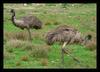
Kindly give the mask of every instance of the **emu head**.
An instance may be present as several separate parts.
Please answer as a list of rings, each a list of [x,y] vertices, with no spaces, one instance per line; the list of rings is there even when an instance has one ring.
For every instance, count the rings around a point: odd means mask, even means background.
[[[93,35],[88,34],[90,35],[87,35],[83,38],[82,43],[82,45],[86,45],[90,40],[91,42],[92,36]]]
[[[13,16],[15,16],[15,10],[13,9],[11,9],[10,12],[12,15]]]
[[[15,12],[14,9],[11,9],[10,12],[13,13]]]

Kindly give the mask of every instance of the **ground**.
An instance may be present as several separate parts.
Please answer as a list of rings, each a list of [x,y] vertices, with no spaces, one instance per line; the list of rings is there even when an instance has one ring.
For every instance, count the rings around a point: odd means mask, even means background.
[[[68,25],[73,27],[77,29],[84,35],[91,33],[95,41],[96,39],[96,4],[66,4],[65,6],[61,4],[47,4],[43,5],[29,4],[26,6],[25,6],[22,4],[13,4],[5,3],[4,6],[4,53],[4,68],[62,68],[60,67],[67,68],[96,68],[96,45],[91,47],[93,47],[93,50],[92,50],[88,47],[77,44],[74,44],[66,46],[70,51],[70,53],[76,57],[81,61],[81,65],[75,62],[70,56],[66,55],[65,56],[64,61],[65,59],[65,63],[62,67],[61,60],[61,55],[60,51],[61,45],[58,43],[53,44],[55,45],[50,46],[46,44],[45,40],[45,36],[47,32],[51,30],[56,28],[57,26],[64,25]],[[19,28],[15,27],[12,23],[10,19],[11,19],[10,9],[15,9],[16,13],[16,18],[18,18],[29,15],[30,14],[38,17],[43,23],[43,28],[38,30],[32,29],[31,28],[32,38],[32,43],[31,43],[27,40],[28,38],[28,33],[26,29],[22,30]]]

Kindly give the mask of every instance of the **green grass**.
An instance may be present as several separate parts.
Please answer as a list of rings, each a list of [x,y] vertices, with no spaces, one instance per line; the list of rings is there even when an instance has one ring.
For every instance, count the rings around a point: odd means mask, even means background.
[[[73,4],[67,4],[65,9],[60,6],[61,5],[53,6],[48,6],[50,5],[43,6],[31,5],[31,4],[27,6],[26,7],[20,4],[4,4],[4,32],[8,33],[9,34],[4,34],[4,41],[5,39],[4,46],[4,68],[60,68],[62,67],[61,62],[61,50],[60,52],[61,45],[57,43],[51,46],[46,45],[45,40],[45,35],[48,31],[56,28],[57,26],[62,25],[67,25],[72,26],[76,28],[81,32],[84,34],[91,33],[93,34],[93,37],[96,37],[96,20],[93,20],[93,18],[96,18],[96,4],[77,4],[74,6],[70,6]],[[10,37],[16,37],[15,33],[24,32],[26,31],[27,34],[27,30],[22,30],[19,28],[15,27],[9,19],[11,18],[9,11],[12,8],[16,10],[16,14],[17,18],[31,14],[37,16],[43,23],[43,28],[39,30],[31,29],[32,37],[33,37],[32,44],[27,43],[26,39],[25,41],[19,40],[17,44],[16,41],[16,40]],[[73,60],[70,56],[66,55],[64,56],[65,63],[63,68],[96,68],[96,50],[91,51],[86,48],[87,47],[80,45],[75,44],[66,46],[71,52],[71,56],[72,55],[76,57],[80,60],[82,65],[80,65]],[[47,65],[44,65],[43,67],[41,59],[45,59],[45,57],[48,61]],[[26,61],[22,61],[21,58],[23,56],[27,56],[28,58],[28,60]],[[14,43],[8,43],[12,41],[10,40],[14,40],[16,42]],[[33,48],[32,50],[27,48]],[[36,49],[37,51],[35,52],[34,50]],[[18,62],[18,66],[17,64]],[[20,43],[21,42],[23,43]]]

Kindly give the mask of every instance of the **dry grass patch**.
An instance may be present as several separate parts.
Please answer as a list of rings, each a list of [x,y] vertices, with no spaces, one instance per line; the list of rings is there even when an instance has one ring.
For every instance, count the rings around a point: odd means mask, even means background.
[[[48,21],[44,24],[46,25],[50,25],[51,23],[52,22]]]
[[[19,32],[15,33],[15,35],[16,39],[21,40],[28,40],[29,37],[28,32],[24,32],[26,31],[22,32]]]
[[[21,40],[25,41],[29,39],[29,35],[27,31],[22,31],[24,32],[4,32],[4,42],[7,42],[7,40],[14,39]],[[42,37],[39,33],[35,33],[31,31],[31,34],[32,38],[42,38]]]
[[[43,66],[47,66],[48,64],[48,59],[46,58],[42,58],[41,61],[41,65]]]
[[[35,32],[31,33],[33,39],[40,39],[41,40],[42,39],[43,41],[43,34],[38,32],[39,33],[33,33]]]
[[[60,23],[54,20],[49,20],[45,22],[45,25],[53,25],[51,24],[55,25],[59,25]]]
[[[28,51],[31,56],[36,57],[47,57],[48,55],[49,50],[50,52],[50,46],[46,45],[47,44],[41,45],[35,45],[28,41],[16,40],[18,39],[14,40],[11,40],[7,41],[7,43],[5,45],[6,50],[11,52],[12,51],[13,53],[13,49],[16,48],[22,48],[20,49]]]
[[[5,60],[6,58],[7,60],[10,59],[14,59],[15,57],[15,55],[9,52],[4,48],[3,56]]]
[[[13,52],[13,49],[16,48],[21,48],[23,50],[33,50],[31,49],[35,46],[31,43],[32,42],[19,40],[15,39],[13,39],[8,41],[7,41],[5,45],[3,46],[5,47],[7,51],[12,52]]]
[[[25,32],[4,32],[4,40],[6,40],[6,41],[10,39],[14,39],[25,40],[28,38],[28,34]]]
[[[4,40],[6,41],[10,39],[14,39],[15,37],[14,32],[4,32]]]
[[[91,50],[91,51],[96,49],[96,40],[94,39],[91,41],[87,44],[86,43],[86,48],[90,50]]]
[[[50,47],[46,45],[37,45],[38,46],[34,46],[32,49],[32,51],[29,51],[30,55],[33,57],[46,58],[48,57],[48,52],[50,51]]]
[[[28,61],[28,56],[22,56],[21,59],[23,61]]]
[[[12,48],[10,47],[15,48],[20,48],[21,47],[26,43],[23,41],[15,39],[10,39],[12,40],[7,41],[5,45],[7,45],[4,47],[8,48]]]
[[[16,64],[16,66],[20,66],[21,64],[21,62],[17,61]]]
[[[94,21],[96,21],[96,16],[93,16],[92,19]]]

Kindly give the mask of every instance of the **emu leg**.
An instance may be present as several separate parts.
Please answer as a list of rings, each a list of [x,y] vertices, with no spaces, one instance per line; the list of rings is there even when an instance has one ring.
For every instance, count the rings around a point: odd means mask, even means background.
[[[70,54],[68,49],[63,48],[63,51],[66,55],[67,53],[70,57],[74,58],[72,59],[74,60],[78,63],[80,63],[80,61],[75,57]]]
[[[64,51],[63,50],[65,46],[67,43],[68,42],[64,42],[64,43],[61,49],[61,63],[64,64]]]
[[[68,49],[64,47],[67,45],[66,44],[70,43],[68,42],[64,42],[64,43],[61,49],[61,55],[62,53],[61,57],[61,61],[64,66],[64,54],[66,54],[70,56],[71,57],[73,57],[71,58],[79,64],[79,65],[83,66],[83,65],[77,58],[70,54]],[[87,66],[86,65],[86,67],[87,67]]]
[[[65,54],[67,54],[71,57],[73,57],[71,58],[75,61],[81,66],[90,67],[87,65],[83,65],[81,61],[80,61],[75,57],[69,53],[69,50],[64,48],[65,49],[63,49]]]
[[[63,49],[61,49],[61,63],[64,64],[64,56]]]
[[[29,34],[29,40],[32,41],[30,29],[27,29]]]
[[[61,49],[62,53],[62,57],[61,55],[62,63],[63,65],[64,63],[64,54],[68,54],[69,56],[73,58],[73,60],[74,60],[78,63],[80,63],[80,61],[69,53],[69,51],[66,47],[65,49],[66,44],[68,44],[68,42],[64,42],[63,46],[62,47],[62,51]]]

